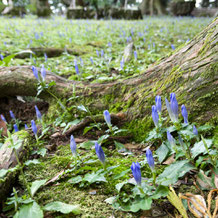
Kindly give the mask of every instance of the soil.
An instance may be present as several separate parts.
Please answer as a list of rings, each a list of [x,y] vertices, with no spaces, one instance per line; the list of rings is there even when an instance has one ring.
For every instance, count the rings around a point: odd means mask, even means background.
[[[41,101],[29,100],[25,99],[25,97],[22,99],[26,102],[21,101],[16,98],[10,98],[4,97],[6,98],[0,98],[0,114],[3,114],[8,122],[11,118],[9,113],[10,109],[14,113],[15,117],[25,123],[29,123],[31,120],[36,118],[35,106],[36,104],[38,108],[42,115],[46,113],[48,110],[49,105],[47,102]]]

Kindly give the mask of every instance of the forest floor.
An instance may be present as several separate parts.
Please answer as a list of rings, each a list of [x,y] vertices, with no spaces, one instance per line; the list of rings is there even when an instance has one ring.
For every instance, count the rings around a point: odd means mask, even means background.
[[[144,128],[143,135],[137,135],[122,119],[122,113],[116,115],[123,121],[113,122],[112,128],[109,123],[95,120],[96,113],[89,109],[85,102],[79,102],[80,97],[73,93],[69,99],[54,100],[44,101],[36,97],[10,98],[1,99],[0,106],[0,113],[7,119],[7,129],[13,133],[13,125],[17,123],[19,130],[18,135],[28,138],[28,144],[31,148],[29,160],[24,167],[24,175],[30,186],[35,180],[40,180],[41,185],[32,199],[44,210],[44,217],[148,217],[176,217],[177,211],[167,198],[168,194],[173,192],[169,190],[170,185],[179,193],[188,198],[185,194],[202,195],[206,201],[208,193],[216,187],[216,172],[214,173],[214,160],[217,154],[215,146],[218,141],[217,130],[213,123],[207,123],[201,126],[191,121],[186,125],[182,123],[180,118],[180,124],[173,124],[169,127],[164,126],[165,117],[161,118],[161,126],[152,130],[146,128],[142,125],[137,128]],[[1,40],[0,49],[1,59],[0,66],[33,66],[50,71],[69,80],[83,81],[89,83],[102,83],[127,78],[143,72],[151,65],[159,62],[161,58],[171,54],[188,42],[211,22],[212,18],[197,18],[149,17],[141,21],[120,21],[68,20],[58,17],[44,20],[31,17],[11,19],[0,17]],[[15,213],[14,206],[16,202],[20,211],[27,205],[34,205],[31,200],[22,175],[19,175],[10,199],[4,202],[0,217],[12,217]],[[72,155],[72,141],[66,133],[71,127],[80,124],[87,116],[91,117],[92,121],[72,132],[77,146],[77,155]],[[133,162],[139,162],[141,167],[142,185],[137,187],[130,168]],[[102,146],[106,157],[106,164],[102,164],[96,155],[95,144],[96,140]],[[59,213],[53,204],[50,209],[44,205],[55,201],[63,202],[72,205],[78,205],[77,209],[69,209],[69,205],[60,206]],[[150,168],[145,154],[148,147],[152,150],[155,162],[155,172]],[[171,132],[175,140],[177,151],[166,138],[167,130]],[[37,127],[37,139],[32,132],[30,120],[35,120]],[[42,115],[42,120],[36,117],[34,105],[37,105]],[[189,149],[180,149],[184,145],[179,138],[179,133]],[[0,150],[6,140],[5,136],[0,137]],[[211,211],[215,209],[215,199],[212,194]],[[198,135],[193,133],[193,123],[197,126]],[[17,119],[12,119],[8,111],[12,110]],[[187,201],[183,199],[183,207],[188,211]],[[12,58],[5,58],[16,53],[20,53]],[[132,41],[134,46],[127,49]],[[22,216],[17,211],[17,218]],[[29,126],[25,131],[24,124]],[[174,196],[172,201],[179,200]],[[110,110],[111,114],[118,112]],[[194,216],[189,211],[189,217]],[[155,184],[154,173],[157,178]],[[101,114],[107,108],[103,108]]]

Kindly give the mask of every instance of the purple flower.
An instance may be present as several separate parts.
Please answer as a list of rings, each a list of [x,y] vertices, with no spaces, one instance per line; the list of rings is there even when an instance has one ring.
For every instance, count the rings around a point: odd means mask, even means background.
[[[10,110],[9,112],[12,119],[16,120],[14,113]]]
[[[99,52],[96,48],[96,53],[99,58]]]
[[[34,120],[31,120],[31,127],[33,132],[36,137],[37,135],[37,128]]]
[[[181,112],[184,119],[184,123],[187,124],[188,124],[188,114],[185,106],[184,103],[181,107]]]
[[[48,58],[46,53],[44,53],[44,54],[45,61],[46,63]]]
[[[112,47],[112,45],[110,41],[108,44],[108,47]]]
[[[95,150],[98,157],[100,161],[104,164],[105,162],[105,155],[103,150],[101,146],[96,142],[95,145]]]
[[[38,71],[36,67],[32,66],[32,70],[34,75],[37,80],[39,80],[38,73]]]
[[[4,58],[2,54],[0,54],[0,59],[3,60]]]
[[[105,56],[104,55],[104,52],[102,48],[101,53],[101,57]]]
[[[104,118],[108,126],[111,126],[111,119],[110,114],[108,110],[106,110],[103,112]]]
[[[135,180],[138,185],[141,185],[141,174],[140,165],[137,161],[136,164],[134,161],[131,166],[132,173]]]
[[[160,113],[161,111],[162,106],[161,101],[161,96],[157,95],[155,98],[156,107],[158,112]]]
[[[27,131],[28,127],[27,124],[25,124],[25,128]]]
[[[80,56],[79,60],[80,58],[80,64],[83,68],[84,64],[82,58]]]
[[[93,65],[94,64],[93,59],[94,58],[90,57],[91,64]]]
[[[198,131],[195,125],[193,125],[193,131],[194,135],[198,136],[196,135],[198,135]]]
[[[76,155],[76,150],[77,146],[76,148],[76,143],[74,138],[72,134],[70,140],[70,147],[73,155]]]
[[[177,121],[178,123],[178,102],[177,102],[175,93],[171,93],[170,96],[170,100],[171,110],[174,116],[176,122]]]
[[[1,118],[6,124],[7,122],[4,116],[2,115],[1,114]]]
[[[135,49],[134,53],[134,57],[136,61],[137,59],[137,51]]]
[[[153,121],[156,127],[158,127],[159,117],[156,106],[154,104],[152,107],[152,115]]]
[[[37,119],[41,120],[42,118],[42,116],[37,106],[35,104],[35,107]]]
[[[171,147],[175,147],[175,140],[172,135],[171,135],[169,131],[167,131],[167,138],[171,146]]]
[[[146,152],[146,156],[148,164],[152,171],[154,170],[154,161],[152,153],[153,152],[149,149],[147,149]]]
[[[76,63],[75,68],[76,74],[79,75],[79,69],[77,64]]]
[[[122,57],[122,59],[120,63],[120,66],[123,71],[124,67],[124,57]]]
[[[175,50],[175,47],[172,43],[171,46],[172,50]]]
[[[46,71],[43,64],[41,70],[41,75],[44,82],[45,80],[46,75]]]
[[[17,132],[19,131],[17,124],[12,125],[14,126],[14,131]]]

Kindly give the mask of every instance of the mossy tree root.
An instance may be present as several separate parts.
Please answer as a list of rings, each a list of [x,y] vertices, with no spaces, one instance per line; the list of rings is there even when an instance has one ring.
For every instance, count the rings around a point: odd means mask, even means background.
[[[169,97],[169,93],[175,92],[178,98],[179,104],[185,104],[193,118],[202,121],[206,121],[215,117],[217,113],[217,106],[216,101],[217,97],[218,71],[217,40],[218,30],[217,28],[218,20],[217,18],[192,40],[180,49],[178,49],[171,55],[161,60],[143,73],[131,78],[104,84],[89,84],[80,82],[70,81],[55,75],[49,72],[47,74],[47,81],[56,80],[56,85],[53,90],[59,97],[68,97],[72,95],[73,85],[76,85],[76,94],[79,95],[94,108],[101,106],[101,108],[108,108],[112,111],[117,112],[126,112],[129,120],[146,118],[150,119],[151,107],[154,102],[155,95],[159,94],[163,97]],[[35,96],[37,91],[37,81],[34,77],[32,72],[31,67],[27,66],[19,67],[0,67],[0,97],[7,96]],[[46,92],[39,97],[47,98]]]

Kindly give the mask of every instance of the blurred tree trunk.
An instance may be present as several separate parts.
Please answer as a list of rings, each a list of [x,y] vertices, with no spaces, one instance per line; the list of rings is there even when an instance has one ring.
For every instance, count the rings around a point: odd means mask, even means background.
[[[49,17],[51,15],[51,11],[50,6],[48,0],[37,0],[37,16],[40,17]]]
[[[149,15],[153,16],[155,14],[159,15],[163,15],[165,11],[164,9],[164,5],[163,5],[162,1],[158,0],[143,0],[139,7],[140,7],[142,14],[143,15],[149,14]]]
[[[70,5],[70,9],[71,8],[75,9],[76,7],[76,0],[72,0]]]

